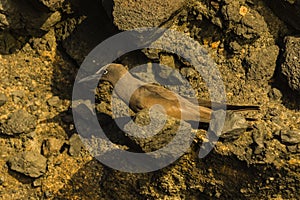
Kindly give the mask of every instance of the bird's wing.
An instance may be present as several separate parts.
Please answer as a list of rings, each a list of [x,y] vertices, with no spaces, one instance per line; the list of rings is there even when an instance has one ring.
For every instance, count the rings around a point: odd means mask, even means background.
[[[168,89],[163,87],[163,86],[152,84],[148,84],[141,87],[139,88],[146,94],[150,97],[153,98],[157,98],[161,99],[162,98],[167,100],[170,101],[178,102],[178,99],[176,93]]]
[[[172,110],[178,110],[179,103],[179,99],[176,96],[176,94],[169,90],[161,86],[152,84],[148,84],[140,87],[135,91],[131,97],[130,102],[130,106],[133,110],[138,111],[145,108],[149,108],[153,105],[155,104],[159,104],[167,108],[171,111]]]
[[[203,106],[203,107],[212,108],[212,102],[209,100],[198,99],[198,101],[197,102],[197,98],[192,98],[184,97],[177,95],[175,95],[176,93],[159,85],[152,84],[148,84],[141,87],[144,93],[148,95],[152,98],[164,98],[164,99],[178,103],[179,99],[177,98],[178,96],[183,104],[185,101],[186,100],[196,105]],[[226,104],[226,109],[231,110],[239,111],[258,110],[260,109],[260,106],[254,105],[244,105]],[[214,109],[219,110],[217,109],[222,109],[224,108],[224,104],[216,102],[213,102],[214,105]],[[184,100],[184,101],[181,100],[185,99]]]
[[[169,90],[161,86],[153,84],[148,84],[138,88],[131,97],[129,105],[131,109],[137,112],[143,109],[148,108],[152,108],[152,106],[157,104],[162,106],[167,115],[180,119],[190,121],[199,121],[208,123],[210,119],[211,111],[209,108],[202,107],[192,103],[184,98]]]
[[[200,120],[202,122],[209,122],[211,113],[211,110],[208,108],[202,107],[192,103],[183,97],[161,86],[153,84],[149,84],[139,88],[142,93],[140,93],[141,100],[141,105],[145,105],[149,106],[150,105],[159,104],[163,106],[165,110],[168,115],[179,119],[196,121]]]

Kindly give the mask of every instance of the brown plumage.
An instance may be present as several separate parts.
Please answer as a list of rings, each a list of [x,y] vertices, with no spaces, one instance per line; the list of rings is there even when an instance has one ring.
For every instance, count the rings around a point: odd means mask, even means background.
[[[92,79],[93,78],[99,78],[100,75],[102,80],[107,81],[111,83],[115,88],[114,90],[118,97],[120,97],[134,112],[138,112],[143,109],[147,108],[150,109],[154,105],[158,104],[163,107],[167,115],[180,119],[187,121],[198,121],[206,123],[210,122],[212,110],[210,108],[210,101],[199,101],[199,105],[193,103],[187,99],[159,85],[153,84],[146,84],[140,80],[132,76],[128,71],[123,65],[113,63],[106,66],[101,69],[94,75],[81,80],[80,82]],[[254,109],[258,109],[258,106],[250,106],[228,105],[228,108],[247,110]],[[131,96],[129,91],[133,92]]]

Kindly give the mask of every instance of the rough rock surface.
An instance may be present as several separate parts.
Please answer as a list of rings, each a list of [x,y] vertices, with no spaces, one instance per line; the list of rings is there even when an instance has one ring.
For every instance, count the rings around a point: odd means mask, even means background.
[[[145,0],[135,1],[130,1],[114,0],[113,15],[114,22],[117,27],[121,30],[130,30],[135,28],[150,27],[155,27],[159,26],[165,22],[177,11],[184,5],[185,1],[183,0],[169,0],[163,1],[155,0],[149,1]]]
[[[125,125],[124,130],[127,137],[128,137],[141,147],[144,152],[151,152],[160,149],[170,142],[179,131],[185,135],[186,137],[180,139],[180,142],[173,146],[173,148],[168,150],[171,152],[166,152],[167,155],[172,156],[171,153],[177,154],[177,150],[187,142],[192,135],[191,131],[191,127],[188,123],[173,118],[169,118],[165,119],[166,117],[165,115],[157,111],[145,109],[140,112],[135,116],[134,123],[129,123]],[[134,133],[139,133],[139,136],[130,135]]]
[[[257,80],[267,80],[271,79],[273,75],[275,70],[276,62],[274,58],[278,57],[279,49],[276,45],[272,45],[265,48],[262,48],[255,50],[250,51],[248,56],[246,57],[244,61],[246,69],[247,77],[248,79]]]
[[[112,0],[93,0],[87,1],[71,0],[31,0],[17,1],[1,0],[0,5],[0,93],[8,97],[0,108],[1,129],[23,131],[14,122],[20,122],[16,119],[6,126],[12,114],[19,110],[25,110],[38,120],[33,132],[28,125],[26,134],[0,135],[0,199],[167,199],[298,199],[300,181],[299,102],[286,97],[296,96],[299,92],[289,92],[282,77],[282,60],[278,58],[278,48],[288,52],[293,52],[293,47],[281,48],[283,38],[287,36],[297,38],[298,16],[298,0],[280,1],[292,5],[273,8],[280,18],[266,5],[267,0],[231,0],[203,1],[197,0],[185,1],[183,6],[177,1],[158,2],[134,1],[118,1],[114,11],[110,11],[107,6]],[[235,134],[223,135],[209,154],[203,159],[199,159],[198,153],[203,142],[207,142],[206,132],[208,128],[205,124],[191,130],[195,136],[189,150],[175,162],[168,166],[155,172],[135,174],[114,170],[96,160],[97,156],[110,156],[109,149],[114,146],[126,151],[139,153],[159,148],[175,136],[173,132],[176,128],[176,121],[170,120],[165,128],[159,134],[169,137],[147,138],[143,140],[124,132],[124,127],[118,127],[113,118],[110,101],[112,88],[108,83],[101,83],[97,89],[96,99],[97,117],[102,128],[111,142],[109,143],[95,134],[86,146],[81,146],[72,116],[71,100],[73,83],[79,65],[91,49],[102,41],[120,31],[140,24],[145,25],[158,25],[165,28],[171,28],[191,37],[205,48],[206,52],[216,63],[226,89],[227,102],[231,104],[249,104],[260,105],[260,111],[243,112],[238,113],[247,119],[250,127]],[[160,49],[142,49],[122,56],[115,61],[127,65],[131,69],[138,65],[147,63],[148,69],[136,75],[146,80],[168,82],[168,86],[184,96],[192,94],[185,87],[176,85],[183,78],[188,81],[197,97],[210,100],[210,95],[204,80],[193,66],[183,58]],[[36,180],[25,175],[27,169],[13,170],[5,165],[16,158],[21,160],[25,157],[19,152],[32,152],[38,159],[42,155],[47,157],[47,169],[44,173],[44,164],[40,165],[31,176],[40,176]],[[134,121],[145,124],[149,119],[146,112],[136,113],[129,111],[131,117],[135,116]],[[170,66],[172,71],[154,71],[153,62]],[[192,48],[182,45],[179,50],[184,50],[191,55],[195,55]],[[27,159],[34,167],[39,161]],[[77,149],[77,154],[71,155],[71,148]],[[83,119],[88,129],[90,119]],[[178,71],[183,77],[176,76],[172,70]],[[170,38],[167,42],[178,41],[178,38]],[[271,1],[270,7],[277,5],[277,1]],[[122,116],[122,110],[115,115]],[[121,165],[120,160],[113,160]],[[127,4],[128,8],[120,6]]]
[[[30,151],[28,152],[22,152],[11,158],[8,162],[10,169],[16,171],[25,175],[33,178],[37,178],[44,174],[46,172],[47,162],[46,164],[47,159],[43,156],[41,155],[37,152]]]
[[[299,92],[300,95],[300,37],[288,36],[284,38],[285,45],[285,49],[283,55],[281,67],[282,74],[287,78],[290,88]]]
[[[80,155],[80,153],[82,149],[84,146],[80,138],[77,134],[73,134],[70,139],[69,141],[70,143],[69,154],[72,156],[76,156]]]
[[[49,139],[45,139],[42,144],[41,151],[42,155],[46,157],[49,157],[53,155],[58,155],[59,153],[62,148],[63,144],[64,141],[60,139],[54,138],[47,138]]]
[[[19,110],[11,114],[10,118],[4,123],[0,126],[1,133],[8,135],[14,135],[24,133],[29,133],[35,129],[37,124],[37,122],[36,117],[23,110]]]
[[[291,145],[300,143],[300,130],[285,130],[287,131],[282,131],[280,135],[281,139],[282,142],[284,143],[293,144]]]

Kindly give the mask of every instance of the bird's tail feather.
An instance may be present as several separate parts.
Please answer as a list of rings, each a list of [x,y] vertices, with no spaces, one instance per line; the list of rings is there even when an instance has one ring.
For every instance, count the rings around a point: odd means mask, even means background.
[[[226,110],[241,111],[258,110],[260,110],[260,106],[256,105],[240,105],[226,104]],[[214,109],[219,110],[217,109],[222,109],[224,108],[224,104],[216,102],[213,102],[206,100],[199,100],[197,101],[199,102],[195,102],[195,99],[193,99],[189,100],[193,103],[197,104],[198,103],[198,105],[209,108],[212,108],[212,102],[213,104]]]
[[[260,106],[254,105],[229,105],[231,104],[227,105],[227,109],[230,110],[242,111],[255,110],[260,110]]]

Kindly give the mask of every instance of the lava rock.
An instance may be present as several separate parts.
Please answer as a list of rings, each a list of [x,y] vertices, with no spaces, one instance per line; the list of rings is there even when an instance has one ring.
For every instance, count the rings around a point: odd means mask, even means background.
[[[242,48],[242,47],[237,41],[233,41],[229,43],[229,49],[232,53],[236,54],[241,52]]]
[[[172,0],[164,1],[154,0],[150,1],[144,0],[134,1],[130,1],[114,0],[114,4],[113,13],[114,22],[120,30],[130,30],[135,28],[150,27],[157,27],[170,18],[172,14],[178,10],[184,5],[185,1],[181,0]]]
[[[265,47],[254,50],[249,51],[247,58],[246,56],[244,62],[244,66],[246,70],[247,76],[248,79],[253,80],[267,80],[271,79],[274,73],[276,65],[276,60],[278,56],[279,50],[279,49],[276,45],[272,45],[272,46]]]
[[[37,178],[43,175],[46,171],[47,163],[47,159],[43,156],[37,152],[33,151],[30,151],[26,152],[22,152],[13,157],[8,160],[8,166],[9,166],[11,170],[16,171],[25,175],[33,178]]]
[[[163,153],[157,156],[162,156],[165,154],[170,156],[174,155],[174,156],[178,155],[183,147],[187,144],[192,137],[191,129],[191,125],[186,122],[167,116],[160,112],[154,109],[148,110],[150,109],[145,109],[136,114],[134,121],[130,122],[124,126],[124,131],[127,136],[135,143],[139,145],[144,152],[149,152],[159,150],[167,145],[171,140],[176,140],[173,146],[170,146],[170,149],[167,148]]]
[[[290,145],[292,146],[287,146],[287,150],[291,153],[296,153],[298,149],[298,145]]]
[[[245,132],[249,125],[248,124],[246,120],[241,114],[231,111],[227,111],[226,114],[226,116],[224,124],[220,137],[226,139],[234,139],[238,138],[241,134]],[[220,112],[224,112],[226,111],[220,110],[214,112],[211,121],[211,123],[218,124],[220,120],[218,118],[222,113]],[[219,116],[217,117],[213,117],[217,115]],[[213,130],[216,132],[219,132],[217,131]]]
[[[272,88],[269,92],[268,94],[269,98],[275,101],[277,101],[281,99],[282,98],[282,94],[281,91],[276,88]]]
[[[182,75],[176,70],[174,57],[173,56],[165,55],[160,55],[160,65],[153,65],[152,67],[152,71],[154,74],[155,78],[160,84],[165,85],[182,85],[184,82]]]
[[[241,2],[237,1],[227,1],[224,6],[223,6],[221,11],[223,16],[226,21],[230,22],[228,28],[232,30],[234,34],[247,40],[260,38],[259,37],[264,34],[263,33],[268,31],[268,27],[266,23],[265,22],[264,17],[259,14],[258,12],[253,9],[249,9],[241,4]],[[245,12],[241,12],[241,8],[244,8]]]
[[[5,94],[1,93],[0,96],[0,106],[3,106],[7,101],[8,100]]]
[[[300,143],[300,130],[282,130],[280,133],[281,142],[288,144],[296,144]]]
[[[54,11],[60,9],[61,9],[61,8],[63,5],[63,3],[66,3],[65,0],[38,0],[47,7],[50,9],[48,10]]]
[[[31,184],[35,187],[39,187],[42,186],[42,180],[41,179],[37,179]]]
[[[252,138],[255,145],[255,149],[253,153],[257,155],[261,154],[264,150],[265,146],[265,137],[266,127],[262,124],[257,124],[254,126],[254,130],[252,132]]]
[[[24,133],[26,134],[31,132],[34,131],[37,125],[37,121],[36,117],[23,110],[18,110],[10,115],[8,120],[3,124],[1,124],[0,128],[0,132],[7,135],[15,135]]]
[[[13,102],[16,103],[20,102],[25,96],[25,92],[21,90],[15,90],[17,91],[13,91],[11,94]]]
[[[57,109],[60,105],[61,107],[61,101],[58,96],[54,96],[50,98],[50,100],[49,98],[47,102],[49,106],[56,107]]]
[[[288,36],[284,38],[285,47],[285,51],[284,51],[282,60],[281,69],[282,74],[287,78],[288,82],[290,88],[299,92],[300,92],[300,61],[299,63],[300,57],[300,37]]]
[[[258,124],[254,126],[256,127],[255,128],[253,132],[253,140],[256,144],[258,147],[263,148],[264,146],[265,134],[264,134],[266,131],[266,129],[264,125],[262,124]]]
[[[44,157],[49,157],[49,156],[58,154],[61,149],[63,145],[64,141],[59,139],[53,138],[47,138],[49,139],[45,139],[42,144],[42,155],[46,156]]]
[[[75,156],[75,157],[80,155],[80,152],[84,145],[83,144],[78,134],[73,134],[69,140],[69,146],[70,144],[69,153],[71,156]]]

